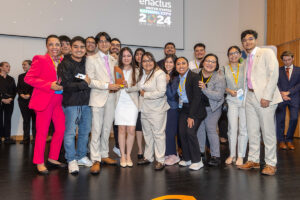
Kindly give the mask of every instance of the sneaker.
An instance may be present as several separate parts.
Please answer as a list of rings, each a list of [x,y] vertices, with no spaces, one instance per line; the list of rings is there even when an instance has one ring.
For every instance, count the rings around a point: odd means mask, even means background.
[[[221,163],[220,157],[218,157],[212,156],[209,162],[207,163],[211,166],[212,166],[216,167],[220,165]]]
[[[196,163],[192,163],[189,167],[190,170],[195,170],[195,171],[200,169],[204,166],[202,161]]]
[[[168,156],[168,157],[165,161],[165,165],[170,166],[175,164],[179,162],[180,160],[181,159],[177,156],[175,155],[172,155]]]
[[[119,156],[120,158],[121,156],[120,149],[116,147],[114,147],[113,150],[113,152]]]
[[[183,167],[190,166],[191,165],[191,161],[186,161],[182,160],[179,162],[179,166]]]
[[[68,169],[69,173],[75,175],[79,173],[79,168],[76,160],[74,160],[68,163]]]
[[[76,162],[79,164],[77,165],[82,166],[90,167],[94,164],[89,160],[89,158],[85,156],[86,157],[84,157]]]

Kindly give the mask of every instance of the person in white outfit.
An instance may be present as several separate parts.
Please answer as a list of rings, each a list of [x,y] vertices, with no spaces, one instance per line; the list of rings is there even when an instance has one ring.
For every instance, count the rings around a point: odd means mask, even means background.
[[[243,159],[245,156],[247,146],[248,138],[247,133],[246,118],[244,102],[245,98],[244,77],[244,64],[240,63],[241,53],[241,49],[237,46],[231,46],[228,50],[227,55],[229,59],[229,64],[221,68],[221,70],[224,74],[226,82],[226,101],[228,105],[228,110],[227,114],[228,118],[228,136],[229,142],[230,156],[226,159],[225,164],[231,164],[235,161],[236,165],[243,165]],[[238,142],[238,148],[236,147]],[[235,158],[237,153],[237,159]],[[238,152],[235,150],[238,149]]]
[[[115,121],[115,125],[118,125],[118,138],[120,149],[121,154],[120,165],[122,167],[132,167],[133,165],[131,158],[131,153],[134,142],[135,136],[135,128],[138,115],[138,91],[128,93],[124,88],[118,91],[116,100]],[[119,56],[119,66],[123,71],[125,81],[124,82],[125,87],[130,86],[136,86],[138,70],[136,69],[136,65],[133,58],[133,54],[131,48],[125,47],[121,49]],[[125,145],[126,147],[126,153],[125,150]],[[125,136],[127,132],[127,137]]]

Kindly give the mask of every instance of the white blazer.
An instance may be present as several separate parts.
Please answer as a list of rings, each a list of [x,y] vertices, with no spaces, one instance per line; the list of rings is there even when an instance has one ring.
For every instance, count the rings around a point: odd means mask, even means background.
[[[103,107],[105,104],[108,98],[109,92],[108,86],[110,82],[110,78],[108,72],[107,72],[104,59],[100,56],[99,52],[91,56],[88,56],[86,62],[86,72],[90,79],[91,79],[91,84],[90,82],[89,86],[91,89],[89,105],[91,106],[98,107]],[[116,59],[109,55],[109,64],[113,81],[114,83],[114,67],[117,63]]]

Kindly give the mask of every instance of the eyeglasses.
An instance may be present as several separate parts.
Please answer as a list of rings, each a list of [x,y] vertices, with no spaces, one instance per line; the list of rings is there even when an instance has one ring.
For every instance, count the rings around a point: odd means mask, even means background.
[[[229,52],[229,56],[236,55],[238,55],[241,54],[237,51],[234,52],[230,53]]]
[[[86,44],[95,44],[95,42],[87,41]]]
[[[112,43],[111,46],[114,47],[121,47],[121,45],[120,44],[116,44]]]
[[[104,44],[111,43],[107,40],[99,40],[100,45],[101,44]]]
[[[246,38],[242,39],[242,41],[243,43],[248,41],[252,41],[256,38],[252,37],[249,37],[247,40]]]
[[[208,63],[215,64],[216,64],[216,61],[208,60],[203,61],[207,63],[210,64]]]

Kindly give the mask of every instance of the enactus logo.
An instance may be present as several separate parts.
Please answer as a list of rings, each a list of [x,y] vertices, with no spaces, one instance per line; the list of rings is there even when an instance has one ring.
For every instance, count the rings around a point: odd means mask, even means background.
[[[170,8],[172,7],[171,2],[168,2],[160,0],[139,0],[140,5],[149,6],[155,7],[166,8]]]

